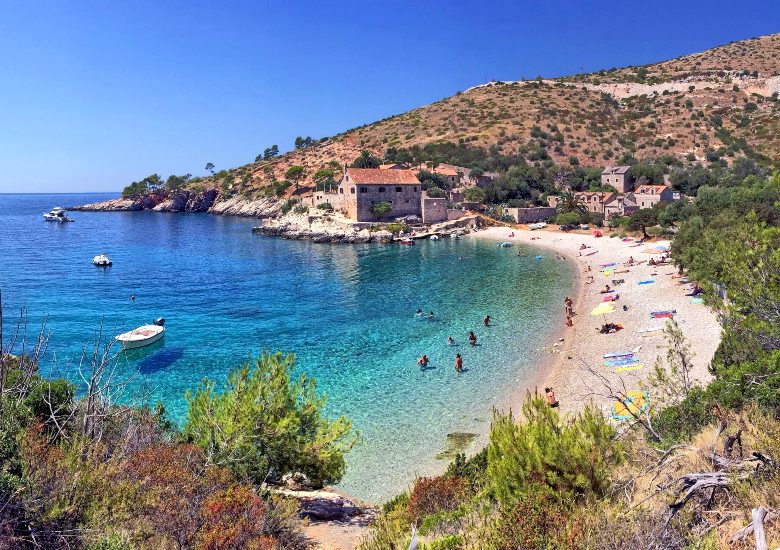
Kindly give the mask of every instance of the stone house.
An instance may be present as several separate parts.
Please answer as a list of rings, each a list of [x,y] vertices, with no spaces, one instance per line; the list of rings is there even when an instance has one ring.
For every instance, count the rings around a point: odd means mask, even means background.
[[[575,196],[579,199],[582,205],[590,212],[604,214],[604,205],[614,199],[618,195],[613,192],[575,192]],[[547,198],[548,206],[552,208],[557,208],[558,202],[561,196],[555,195],[549,195]]]
[[[641,209],[647,208],[651,208],[660,202],[672,202],[674,199],[674,193],[671,188],[664,185],[643,185],[638,187],[634,193],[638,207]]]
[[[313,206],[328,202],[335,210],[343,211],[352,220],[362,222],[388,221],[399,217],[411,215],[421,217],[421,203],[422,193],[419,181],[413,171],[405,169],[369,169],[347,168],[335,192],[316,191],[309,199],[307,203]],[[374,213],[371,207],[382,202],[390,203],[391,209],[388,214],[381,216]]]
[[[609,201],[604,204],[604,217],[607,220],[613,217],[629,216],[635,211],[639,209],[634,193],[628,193],[624,195],[616,195]]]
[[[454,167],[448,166],[437,166],[432,172],[436,174],[445,178],[450,188],[456,188],[460,186],[461,180],[460,174],[458,172]]]
[[[603,171],[601,175],[601,185],[609,185],[615,188],[620,193],[626,193],[632,191],[634,187],[634,183],[631,173],[631,166],[607,166]]]
[[[613,192],[578,192],[574,194],[581,200],[582,204],[586,207],[589,212],[604,214],[604,205],[614,199],[617,195]]]

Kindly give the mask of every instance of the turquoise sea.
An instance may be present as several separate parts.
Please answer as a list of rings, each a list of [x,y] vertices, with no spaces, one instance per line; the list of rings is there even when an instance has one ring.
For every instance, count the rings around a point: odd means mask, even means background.
[[[195,387],[204,376],[222,381],[228,370],[264,348],[296,352],[300,369],[317,378],[319,390],[329,395],[329,414],[347,414],[363,435],[363,443],[348,456],[349,468],[340,488],[369,501],[379,502],[402,490],[417,476],[440,472],[447,463],[434,457],[444,449],[448,432],[486,433],[493,406],[509,406],[511,394],[534,377],[533,368],[547,359],[542,349],[558,329],[563,297],[572,290],[574,267],[541,250],[528,250],[526,257],[517,257],[517,247],[503,249],[476,239],[425,241],[416,246],[380,245],[324,245],[252,235],[253,220],[197,214],[125,213],[72,213],[75,224],[46,223],[41,215],[56,205],[65,207],[110,198],[114,195],[0,195],[0,274],[6,339],[13,328],[20,308],[26,306],[33,331],[45,317],[52,338],[42,367],[73,375],[83,345],[91,340],[102,318],[105,332],[114,335],[162,316],[167,319],[165,341],[122,359],[125,373],[140,372],[136,382],[151,389],[154,400],[162,400],[175,421],[184,416],[184,389]],[[105,251],[115,263],[108,270],[91,266],[91,257]],[[414,362],[424,352],[432,359],[428,370],[421,372]],[[458,377],[454,371],[455,352],[462,354],[466,371]],[[469,329],[476,332],[480,344],[473,348],[466,343]],[[435,312],[432,320],[414,316],[417,308]],[[493,325],[483,328],[481,319],[489,313]],[[446,344],[448,334],[457,341],[453,348]]]

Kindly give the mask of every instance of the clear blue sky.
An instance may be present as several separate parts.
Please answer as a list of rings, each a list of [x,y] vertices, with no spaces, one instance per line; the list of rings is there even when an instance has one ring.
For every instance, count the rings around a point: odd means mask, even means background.
[[[780,31],[780,10],[776,0],[625,1],[555,0],[512,0],[497,2],[441,1],[358,2],[118,1],[4,0],[0,8],[0,192],[113,191],[152,172],[204,174],[205,162],[213,162],[218,169],[242,165],[272,143],[289,150],[296,135],[320,137],[438,100],[470,86],[493,79],[510,80],[540,75],[551,76],[618,66],[643,64],[698,51],[734,40]]]

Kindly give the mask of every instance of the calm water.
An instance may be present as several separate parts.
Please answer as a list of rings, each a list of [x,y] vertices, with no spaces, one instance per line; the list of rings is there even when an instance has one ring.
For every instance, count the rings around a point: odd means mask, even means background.
[[[380,501],[396,493],[418,475],[431,475],[445,466],[433,457],[444,448],[448,432],[486,432],[492,405],[506,405],[510,390],[531,376],[530,368],[543,358],[539,348],[548,342],[563,296],[571,290],[572,268],[546,252],[533,250],[524,259],[516,256],[517,248],[502,249],[473,239],[429,241],[410,247],[391,245],[325,245],[263,237],[251,234],[252,220],[196,214],[122,213],[72,213],[76,224],[45,223],[41,214],[54,206],[69,206],[110,197],[101,195],[0,195],[0,277],[7,332],[21,306],[27,306],[34,327],[46,314],[52,335],[45,366],[72,374],[84,342],[90,339],[102,318],[108,334],[117,334],[163,315],[167,320],[165,341],[127,358],[123,370],[140,370],[139,382],[149,386],[177,421],[184,417],[184,390],[195,387],[204,376],[222,380],[229,369],[264,348],[296,352],[299,367],[317,378],[319,389],[329,396],[329,414],[347,414],[364,435],[364,443],[351,453],[343,489],[367,500]],[[91,266],[91,257],[105,251],[115,263],[106,270]],[[467,371],[458,378],[453,370],[455,352],[462,353]],[[432,368],[421,373],[414,363],[421,353],[428,353]],[[435,311],[433,321],[414,317],[418,308]],[[479,345],[472,349],[465,341],[472,328],[478,335]],[[490,314],[494,325],[487,329],[480,325],[483,315]],[[445,345],[448,334],[458,342],[455,348]]]

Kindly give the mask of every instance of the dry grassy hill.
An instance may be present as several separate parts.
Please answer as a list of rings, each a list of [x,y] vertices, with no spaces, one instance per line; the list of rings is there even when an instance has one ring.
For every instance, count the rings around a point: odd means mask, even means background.
[[[320,168],[352,161],[365,148],[380,157],[388,147],[405,147],[443,141],[486,147],[496,146],[502,154],[523,154],[529,162],[549,159],[560,165],[575,162],[592,167],[615,163],[627,153],[641,159],[670,154],[685,162],[704,162],[720,157],[729,161],[746,155],[765,165],[780,167],[780,33],[733,43],[683,57],[646,66],[609,70],[551,80],[515,82],[495,82],[478,86],[432,104],[343,133],[321,143],[283,155],[271,162],[253,163],[230,172],[223,184],[244,195],[270,194],[272,182],[283,179],[289,165],[303,165],[307,172],[304,184],[311,184],[311,176]]]

